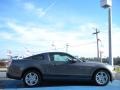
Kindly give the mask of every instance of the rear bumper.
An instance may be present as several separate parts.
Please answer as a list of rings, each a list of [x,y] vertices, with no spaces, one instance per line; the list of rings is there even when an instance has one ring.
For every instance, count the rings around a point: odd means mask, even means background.
[[[6,74],[7,77],[13,79],[21,79],[22,75],[22,71],[19,67],[15,66],[12,66],[8,67]]]
[[[20,77],[19,77],[12,75],[8,73],[6,73],[7,78],[16,79],[20,80],[22,78]]]

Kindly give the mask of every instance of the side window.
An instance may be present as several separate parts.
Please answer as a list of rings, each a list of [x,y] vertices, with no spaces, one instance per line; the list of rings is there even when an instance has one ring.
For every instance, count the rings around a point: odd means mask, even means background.
[[[73,58],[68,55],[64,54],[53,54],[51,55],[52,59],[51,57],[52,61],[68,61],[68,59],[72,59]]]
[[[37,60],[44,60],[44,56],[42,55],[36,55],[32,57],[32,59]]]
[[[56,55],[58,54],[54,55],[54,61],[65,61],[63,57],[60,55]]]

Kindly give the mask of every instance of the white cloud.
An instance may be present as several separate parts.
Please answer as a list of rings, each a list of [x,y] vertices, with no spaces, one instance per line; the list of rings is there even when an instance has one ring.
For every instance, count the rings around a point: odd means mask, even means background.
[[[35,8],[35,6],[31,3],[24,3],[24,8],[29,11],[36,9]]]
[[[44,16],[46,14],[45,10],[44,12],[42,8],[39,8],[35,10],[37,11],[35,12],[37,16],[38,15],[40,17]]]
[[[112,32],[112,49],[113,57],[120,56],[119,52],[120,50],[120,46],[119,48],[120,44],[119,40],[120,38],[120,29],[119,25],[114,25],[113,23]],[[106,56],[108,56],[108,30],[107,25],[102,28],[100,29],[102,30],[99,36],[101,40],[103,45],[103,49],[104,53],[102,53]]]
[[[30,2],[26,2],[26,4],[25,2],[23,6],[25,10],[32,13],[38,15],[36,16],[43,17],[41,16],[45,15],[45,10],[44,12],[43,8],[40,8],[36,6],[32,3]]]
[[[48,7],[44,8],[35,6],[34,4],[30,2],[25,2],[27,3],[23,3],[25,4],[23,5],[25,10],[29,11],[30,12],[37,15],[39,17],[43,17],[55,4],[55,2],[51,3]]]
[[[34,27],[36,26],[25,26],[18,24],[14,22],[8,22],[8,27],[14,31],[17,36],[18,37],[13,37],[14,40],[21,43],[25,45],[31,45],[33,46],[41,49],[41,51],[47,50],[51,50],[52,48],[52,43],[54,42],[55,45],[58,51],[59,50],[65,51],[65,47],[66,43],[69,43],[70,45],[70,52],[75,51],[79,53],[80,52],[82,53],[84,47],[84,52],[92,53],[90,52],[92,51],[88,52],[88,48],[89,50],[91,45],[92,47],[92,45],[91,43],[90,47],[88,42],[94,42],[88,38],[85,39],[86,35],[84,31],[85,30],[86,32],[86,29],[90,29],[90,27],[84,28],[83,32],[79,32],[82,30],[77,29],[79,30],[63,31],[65,30],[60,31],[59,29],[58,32],[56,27],[55,27],[51,29],[50,27],[46,27],[42,28],[38,26]],[[93,43],[93,49],[95,44],[96,43]],[[84,25],[85,27],[90,25]],[[88,44],[89,45],[84,45],[84,44]],[[88,35],[87,37],[89,37]],[[77,44],[77,48],[76,46]],[[84,54],[80,54],[82,55]],[[94,53],[94,50],[93,51]]]
[[[4,39],[11,40],[13,36],[12,35],[12,34],[5,32],[1,32],[0,35],[1,38]]]
[[[7,26],[8,24],[8,28],[9,28],[15,32],[16,33],[6,33],[0,34],[1,37],[5,39],[10,39],[16,42],[20,43],[24,46],[27,46],[33,52],[41,52],[55,50],[56,47],[57,52],[58,51],[66,51],[66,43],[70,44],[69,45],[68,49],[69,53],[76,55],[90,57],[92,56],[93,57],[97,56],[96,51],[96,37],[93,35],[92,34],[95,30],[91,27],[98,27],[101,32],[100,31],[99,37],[101,40],[103,45],[102,49],[104,53],[103,54],[104,57],[107,57],[108,55],[108,34],[106,26],[102,27],[102,28],[98,25],[93,23],[89,23],[80,25],[79,27],[73,30],[64,30],[64,27],[66,25],[62,25],[62,28],[63,30],[60,31],[58,28],[60,28],[60,25],[50,28],[52,27],[45,25],[47,26],[42,27],[29,25],[30,24],[25,25],[17,23],[12,21],[13,22],[8,21]],[[120,39],[120,27],[117,27],[120,25],[115,25],[117,26],[113,26],[112,34],[113,44],[113,55],[115,56],[119,56],[120,47],[119,37]],[[54,47],[52,46],[53,42],[55,47]]]
[[[113,55],[116,56],[120,56],[119,51],[120,53],[120,41],[119,43],[120,37],[120,27],[115,27],[117,28],[114,28],[112,32],[113,32],[112,35],[112,41],[113,51]]]

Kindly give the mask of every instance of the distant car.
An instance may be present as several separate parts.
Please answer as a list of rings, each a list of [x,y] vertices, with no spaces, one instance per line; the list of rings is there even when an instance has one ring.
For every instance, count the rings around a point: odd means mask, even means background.
[[[13,60],[8,68],[7,75],[8,78],[17,79],[22,79],[25,85],[29,86],[30,87],[36,86],[40,85],[42,81],[47,81],[45,80],[51,81],[49,80],[55,81],[53,80],[60,81],[87,81],[96,82],[94,83],[100,86],[103,86],[108,84],[110,80],[111,81],[114,80],[115,73],[113,67],[107,64],[98,63],[94,62],[84,62],[75,58],[75,57],[69,54],[62,52],[45,52],[47,53],[43,53],[25,58],[23,59],[17,60]]]

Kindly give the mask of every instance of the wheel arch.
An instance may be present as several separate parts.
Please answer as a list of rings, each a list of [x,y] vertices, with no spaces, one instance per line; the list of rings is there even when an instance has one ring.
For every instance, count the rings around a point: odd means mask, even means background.
[[[35,67],[31,67],[26,69],[25,69],[22,74],[21,79],[22,79],[25,73],[32,70],[38,71],[41,76],[42,80],[43,79],[43,75],[40,69],[39,69]]]
[[[92,81],[94,78],[94,76],[98,71],[103,70],[107,71],[110,76],[110,81],[112,81],[112,75],[110,71],[108,69],[104,68],[99,68],[95,70],[92,75]]]

